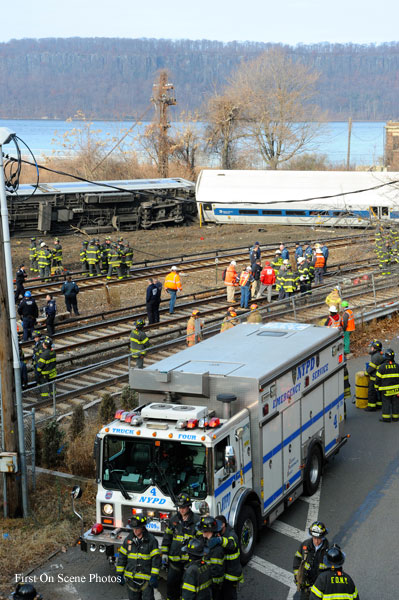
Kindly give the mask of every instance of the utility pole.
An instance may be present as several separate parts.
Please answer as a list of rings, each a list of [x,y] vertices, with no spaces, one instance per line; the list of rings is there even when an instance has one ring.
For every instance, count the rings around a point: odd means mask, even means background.
[[[23,415],[18,339],[16,325],[16,317],[13,288],[13,279],[6,193],[3,162],[2,146],[10,141],[14,134],[6,128],[0,128],[0,200],[1,216],[0,239],[0,356],[2,419],[4,447],[4,451],[14,453],[19,450],[18,472],[9,471],[5,473],[7,502],[4,506],[9,517],[28,516],[27,478]]]
[[[349,117],[348,128],[348,141],[347,154],[347,158],[346,169],[349,170],[350,170],[350,159],[351,141],[352,121],[352,117]]]
[[[172,83],[168,83],[168,76],[167,71],[163,70],[160,74],[158,83],[153,85],[154,90],[154,94],[151,101],[154,105],[158,118],[158,127],[159,131],[158,138],[158,149],[159,171],[160,177],[167,178],[168,174],[169,140],[168,141],[167,131],[170,127],[170,123],[168,117],[168,108],[172,105],[176,105],[176,100],[174,96],[174,87]]]

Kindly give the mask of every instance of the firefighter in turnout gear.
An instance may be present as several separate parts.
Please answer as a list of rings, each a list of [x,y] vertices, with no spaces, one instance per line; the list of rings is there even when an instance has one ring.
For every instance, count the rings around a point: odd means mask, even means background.
[[[52,264],[51,275],[56,273],[60,274],[62,271],[62,263],[63,259],[62,244],[61,246],[58,236],[54,240],[54,245],[52,251]]]
[[[87,260],[87,250],[88,242],[83,240],[82,245],[80,252],[80,261],[82,268],[83,275],[87,275],[88,273],[89,268]]]
[[[95,275],[99,275],[101,274],[99,262],[100,260],[100,251],[96,242],[93,238],[89,243],[87,247],[86,254],[86,258],[89,268],[89,276],[92,277]]]
[[[311,588],[320,573],[326,569],[324,562],[324,557],[330,544],[325,536],[329,532],[321,521],[315,521],[309,528],[309,533],[311,537],[302,543],[295,554],[293,563],[293,567],[295,582],[300,593],[301,600],[308,600]]]
[[[44,338],[41,335],[40,331],[36,330],[33,333],[34,345],[32,351],[32,365],[34,373],[36,384],[40,384],[40,374],[37,369],[38,365],[38,360],[43,349],[42,343]]]
[[[237,318],[237,314],[233,307],[229,307],[227,313],[222,322],[220,332],[223,332],[234,327],[235,326],[240,324],[240,320],[241,319]]]
[[[188,564],[184,567],[184,571],[182,581],[181,600],[211,600],[212,579],[210,566],[203,560],[205,549],[204,541],[200,539],[192,539],[181,549],[188,554]]]
[[[42,600],[42,595],[38,593],[33,585],[29,583],[22,583],[18,582],[16,586],[15,591],[11,594],[10,598],[13,600]]]
[[[157,540],[154,535],[147,531],[146,526],[146,518],[138,514],[131,519],[131,523],[132,531],[128,534],[119,550],[119,554],[116,565],[116,571],[119,576],[119,583],[122,585],[127,584],[129,600],[154,600],[154,588],[158,587],[159,572],[161,565],[161,558]]]
[[[113,276],[114,272],[118,279],[122,279],[121,270],[120,263],[121,265],[120,258],[119,249],[116,244],[112,244],[108,256],[108,262],[109,266],[108,268],[107,279],[112,279],[112,274]]]
[[[202,334],[203,322],[199,317],[199,310],[196,309],[192,311],[192,314],[188,321],[187,325],[186,336],[186,343],[188,347],[190,347],[203,340]]]
[[[382,406],[382,413],[380,421],[385,422],[395,422],[399,421],[399,365],[394,361],[395,355],[393,349],[387,349],[384,353],[383,358],[384,360],[381,365],[377,368],[376,375],[376,386],[381,394]]]
[[[145,323],[143,320],[140,319],[136,321],[135,328],[131,331],[130,338],[130,350],[132,358],[136,359],[136,368],[143,368],[144,364],[144,358],[150,345],[149,339],[144,331],[143,331]]]
[[[38,264],[37,260],[38,256],[38,252],[36,244],[36,238],[34,237],[32,238],[31,239],[31,243],[29,253],[30,267],[30,271],[33,275],[38,273]]]
[[[370,360],[366,371],[369,376],[368,391],[368,406],[364,409],[369,412],[376,411],[377,409],[382,407],[381,396],[376,386],[376,373],[378,368],[384,360],[382,349],[382,343],[378,340],[374,339],[370,344],[370,348],[369,352],[370,356]]]
[[[342,566],[345,560],[345,555],[338,545],[334,544],[326,553],[324,558],[325,570],[319,575],[310,592],[310,600],[359,600],[358,591],[352,579],[347,573],[342,570]]]
[[[240,553],[238,537],[234,529],[228,524],[225,515],[217,515],[216,520],[221,523],[221,527],[220,536],[211,538],[208,542],[208,546],[210,549],[220,543],[225,553],[225,562],[224,566],[225,572],[222,590],[222,596],[223,600],[237,600],[238,584],[244,580],[240,558]]]
[[[49,278],[52,258],[52,255],[44,241],[40,244],[40,248],[38,252],[38,261],[39,273],[41,278],[46,280]]]
[[[215,537],[219,537],[222,526],[221,522],[210,516],[202,517],[198,525],[198,531],[200,531],[205,539],[206,548],[205,561],[210,566],[212,581],[212,600],[221,600],[222,596],[222,589],[224,578],[224,570],[225,554],[221,544],[214,545],[211,549],[208,545],[209,541]]]
[[[259,313],[258,305],[254,303],[250,305],[250,312],[247,318],[247,323],[262,323],[262,317],[260,311]]]
[[[192,512],[191,507],[192,502],[188,495],[184,493],[180,493],[176,500],[176,504],[178,512],[172,515],[168,522],[162,542],[161,548],[161,552],[167,556],[166,560],[168,564],[167,587],[167,600],[179,600],[183,574],[184,566],[188,558],[187,553],[183,550],[183,546],[192,538],[196,537],[196,526],[199,521],[199,517]],[[183,596],[186,598],[193,598],[197,596]]]
[[[52,341],[49,337],[45,337],[42,343],[42,350],[37,361],[37,370],[39,374],[41,385],[52,381],[57,376],[56,365],[56,353],[54,349],[52,349]],[[41,389],[41,398],[45,400],[49,398],[51,389],[50,385],[44,385]]]

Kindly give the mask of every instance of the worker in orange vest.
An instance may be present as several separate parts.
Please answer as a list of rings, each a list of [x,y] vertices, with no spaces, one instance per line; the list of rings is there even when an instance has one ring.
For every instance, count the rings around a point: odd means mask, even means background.
[[[341,326],[344,332],[344,354],[350,354],[350,336],[351,332],[355,330],[355,321],[353,311],[349,307],[348,301],[343,300],[341,305],[344,310],[341,321]]]
[[[169,313],[172,314],[174,313],[174,308],[176,300],[177,292],[182,290],[182,286],[180,277],[177,271],[177,266],[171,266],[171,272],[166,276],[164,284],[165,289],[170,295]]]
[[[333,305],[331,305],[329,309],[330,314],[328,316],[323,324],[324,326],[336,328],[341,328],[341,320],[337,307]]]
[[[239,284],[241,288],[241,302],[240,304],[242,308],[248,308],[249,305],[251,285],[253,281],[252,271],[251,266],[247,266],[246,269],[241,272],[239,280]]]
[[[238,275],[236,269],[236,261],[233,260],[227,268],[225,276],[224,281],[226,287],[227,295],[227,301],[233,304],[234,300],[235,288],[238,286]]]
[[[192,314],[188,321],[187,326],[187,336],[186,340],[187,346],[191,347],[192,346],[202,341],[202,335],[203,321],[199,317],[199,310],[196,309],[192,311]]]
[[[325,258],[320,248],[317,248],[316,251],[314,266],[315,284],[321,284],[323,283],[323,279],[325,262]]]

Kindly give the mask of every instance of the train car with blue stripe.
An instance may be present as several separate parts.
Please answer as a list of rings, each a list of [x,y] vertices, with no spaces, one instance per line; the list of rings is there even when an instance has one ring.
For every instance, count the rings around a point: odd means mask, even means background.
[[[207,222],[226,223],[335,226],[352,227],[364,227],[377,220],[389,223],[397,223],[399,219],[399,172],[321,171],[257,170],[203,170],[199,175],[196,186],[196,199],[200,218]]]
[[[193,510],[200,514],[223,515],[236,530],[240,540],[242,561],[248,561],[253,552],[258,530],[264,524],[270,524],[294,501],[304,493],[312,495],[318,488],[323,467],[330,457],[338,452],[347,439],[344,432],[344,357],[342,336],[337,330],[300,323],[269,322],[265,324],[242,324],[142,369],[130,368],[129,387],[139,392],[139,407],[130,412],[118,411],[115,421],[100,430],[97,447],[98,482],[97,521],[105,528],[100,537],[89,531],[82,540],[83,548],[104,551],[111,556],[115,550],[116,537],[121,544],[128,531],[128,518],[137,513],[147,518],[147,528],[161,536],[181,492],[192,499]]]

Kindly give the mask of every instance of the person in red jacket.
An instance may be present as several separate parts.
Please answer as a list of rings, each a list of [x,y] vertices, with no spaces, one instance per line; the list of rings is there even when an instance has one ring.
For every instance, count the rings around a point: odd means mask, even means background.
[[[266,288],[267,290],[267,299],[269,303],[271,302],[272,292],[272,288],[276,280],[276,276],[275,271],[271,266],[269,261],[266,261],[263,269],[260,276],[260,287],[258,293],[256,297],[260,298]]]

